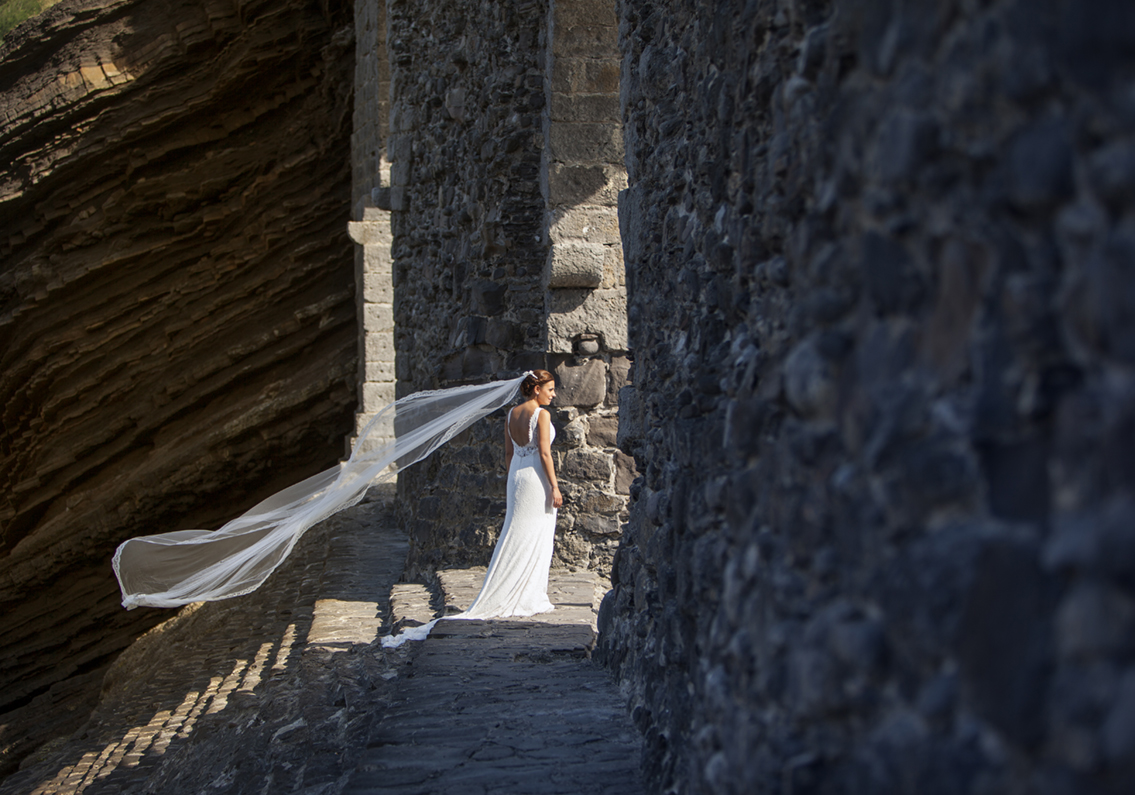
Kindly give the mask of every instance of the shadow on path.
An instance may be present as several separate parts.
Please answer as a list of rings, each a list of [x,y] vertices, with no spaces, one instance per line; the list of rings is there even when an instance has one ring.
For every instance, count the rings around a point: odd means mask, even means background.
[[[427,641],[385,651],[376,640],[395,620],[428,620],[430,594],[420,585],[397,584],[408,547],[392,515],[392,492],[375,489],[370,500],[313,528],[261,589],[245,597],[184,608],[126,650],[108,673],[98,707],[81,730],[40,749],[0,785],[0,795],[67,793],[365,793],[573,793],[638,792],[639,742],[612,682],[589,658],[600,584],[590,573],[554,572],[550,595],[558,610],[531,621],[441,622]],[[475,595],[483,569],[438,573],[446,602],[461,608]]]

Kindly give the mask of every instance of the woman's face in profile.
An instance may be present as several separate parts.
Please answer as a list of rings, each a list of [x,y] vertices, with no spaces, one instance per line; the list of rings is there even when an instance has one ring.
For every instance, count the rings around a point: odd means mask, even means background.
[[[535,391],[535,395],[538,405],[543,406],[549,405],[555,397],[556,393],[556,389],[554,381],[549,381],[538,386]]]

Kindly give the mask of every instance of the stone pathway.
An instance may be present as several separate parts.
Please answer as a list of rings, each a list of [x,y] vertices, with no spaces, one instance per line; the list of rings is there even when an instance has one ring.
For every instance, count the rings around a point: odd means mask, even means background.
[[[383,651],[376,637],[392,624],[411,625],[429,620],[431,595],[422,585],[398,584],[407,544],[395,529],[388,492],[310,530],[283,567],[258,591],[246,597],[185,609],[138,641],[111,667],[98,708],[83,729],[40,750],[0,785],[0,795],[135,793],[474,793],[637,793],[639,742],[612,682],[589,658],[600,585],[590,573],[555,572],[549,592],[558,610],[530,621],[442,621],[427,641]],[[463,608],[475,594],[484,570],[440,572],[439,585],[449,609]]]
[[[437,624],[412,663],[412,678],[406,679],[373,730],[346,793],[497,793],[641,793],[638,775],[639,740],[609,679],[588,660],[593,642],[598,580],[588,573],[555,572],[549,589],[556,611],[522,621],[444,621]],[[438,573],[449,609],[462,610],[474,599],[484,575],[484,568]]]

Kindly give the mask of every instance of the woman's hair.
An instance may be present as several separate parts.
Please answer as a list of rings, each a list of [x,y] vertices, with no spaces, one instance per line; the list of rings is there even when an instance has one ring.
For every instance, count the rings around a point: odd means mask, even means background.
[[[533,370],[522,383],[520,388],[523,396],[527,399],[531,399],[540,385],[554,380],[553,374],[545,370]]]

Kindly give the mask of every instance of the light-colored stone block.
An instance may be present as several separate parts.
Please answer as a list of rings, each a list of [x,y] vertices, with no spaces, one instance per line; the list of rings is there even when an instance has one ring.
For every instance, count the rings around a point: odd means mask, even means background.
[[[551,87],[554,92],[582,94],[610,94],[619,95],[620,63],[618,58],[599,60],[589,58],[563,57],[557,56],[553,63],[551,78]]]
[[[551,163],[548,170],[549,203],[553,206],[570,205],[617,206],[618,193],[626,187],[627,182],[625,169],[622,165],[606,164],[577,164]]]
[[[557,28],[552,45],[555,56],[586,56],[605,55],[618,56],[618,32],[617,27],[591,23]]]
[[[351,238],[357,243],[364,246],[379,245],[384,245],[389,248],[391,237],[389,217],[383,220],[374,220],[352,221],[348,222],[348,232]]]
[[[618,218],[615,208],[589,206],[553,208],[550,229],[550,236],[553,243],[570,239],[602,244],[615,244],[620,242]]]
[[[363,377],[365,382],[374,382],[378,383],[391,382],[395,381],[395,365],[393,361],[364,361],[363,368]]]
[[[614,4],[600,0],[572,0],[572,2],[558,3],[554,5],[555,23],[558,28],[566,28],[581,25],[603,25],[613,27],[618,26],[618,19]]]
[[[392,332],[366,333],[364,346],[365,360],[372,361],[393,361],[395,356],[393,334]]]
[[[605,397],[607,381],[606,365],[602,359],[590,359],[578,364],[569,361],[561,363],[555,370],[559,388],[556,400],[559,406],[592,407],[602,403]]]
[[[614,288],[624,289],[626,272],[622,249],[621,245],[616,244],[604,247],[604,270],[603,281],[600,286],[605,289]]]
[[[551,126],[549,134],[550,150],[552,158],[557,161],[567,163],[622,163],[624,156],[622,131],[620,124],[607,122],[599,123],[584,123],[572,121],[556,121]]]
[[[617,94],[587,94],[579,95],[553,92],[551,104],[551,117],[553,122],[613,123],[618,124],[620,116],[619,98]]]
[[[364,325],[365,333],[370,334],[378,332],[393,332],[394,326],[393,308],[390,304],[376,303],[366,303],[364,307]]]
[[[626,306],[625,291],[619,290],[554,289],[548,291],[546,304],[548,329],[548,351],[555,353],[571,353],[573,337],[583,333],[598,334],[607,350],[624,351],[628,349]]]
[[[368,303],[389,304],[393,302],[393,288],[390,271],[379,272],[363,271],[363,300]]]
[[[580,287],[594,288],[600,286],[604,274],[605,246],[593,243],[570,241],[555,243],[548,253],[548,286],[553,288]]]
[[[367,412],[377,412],[395,400],[395,384],[391,382],[366,382],[362,385],[363,391],[363,409]]]

